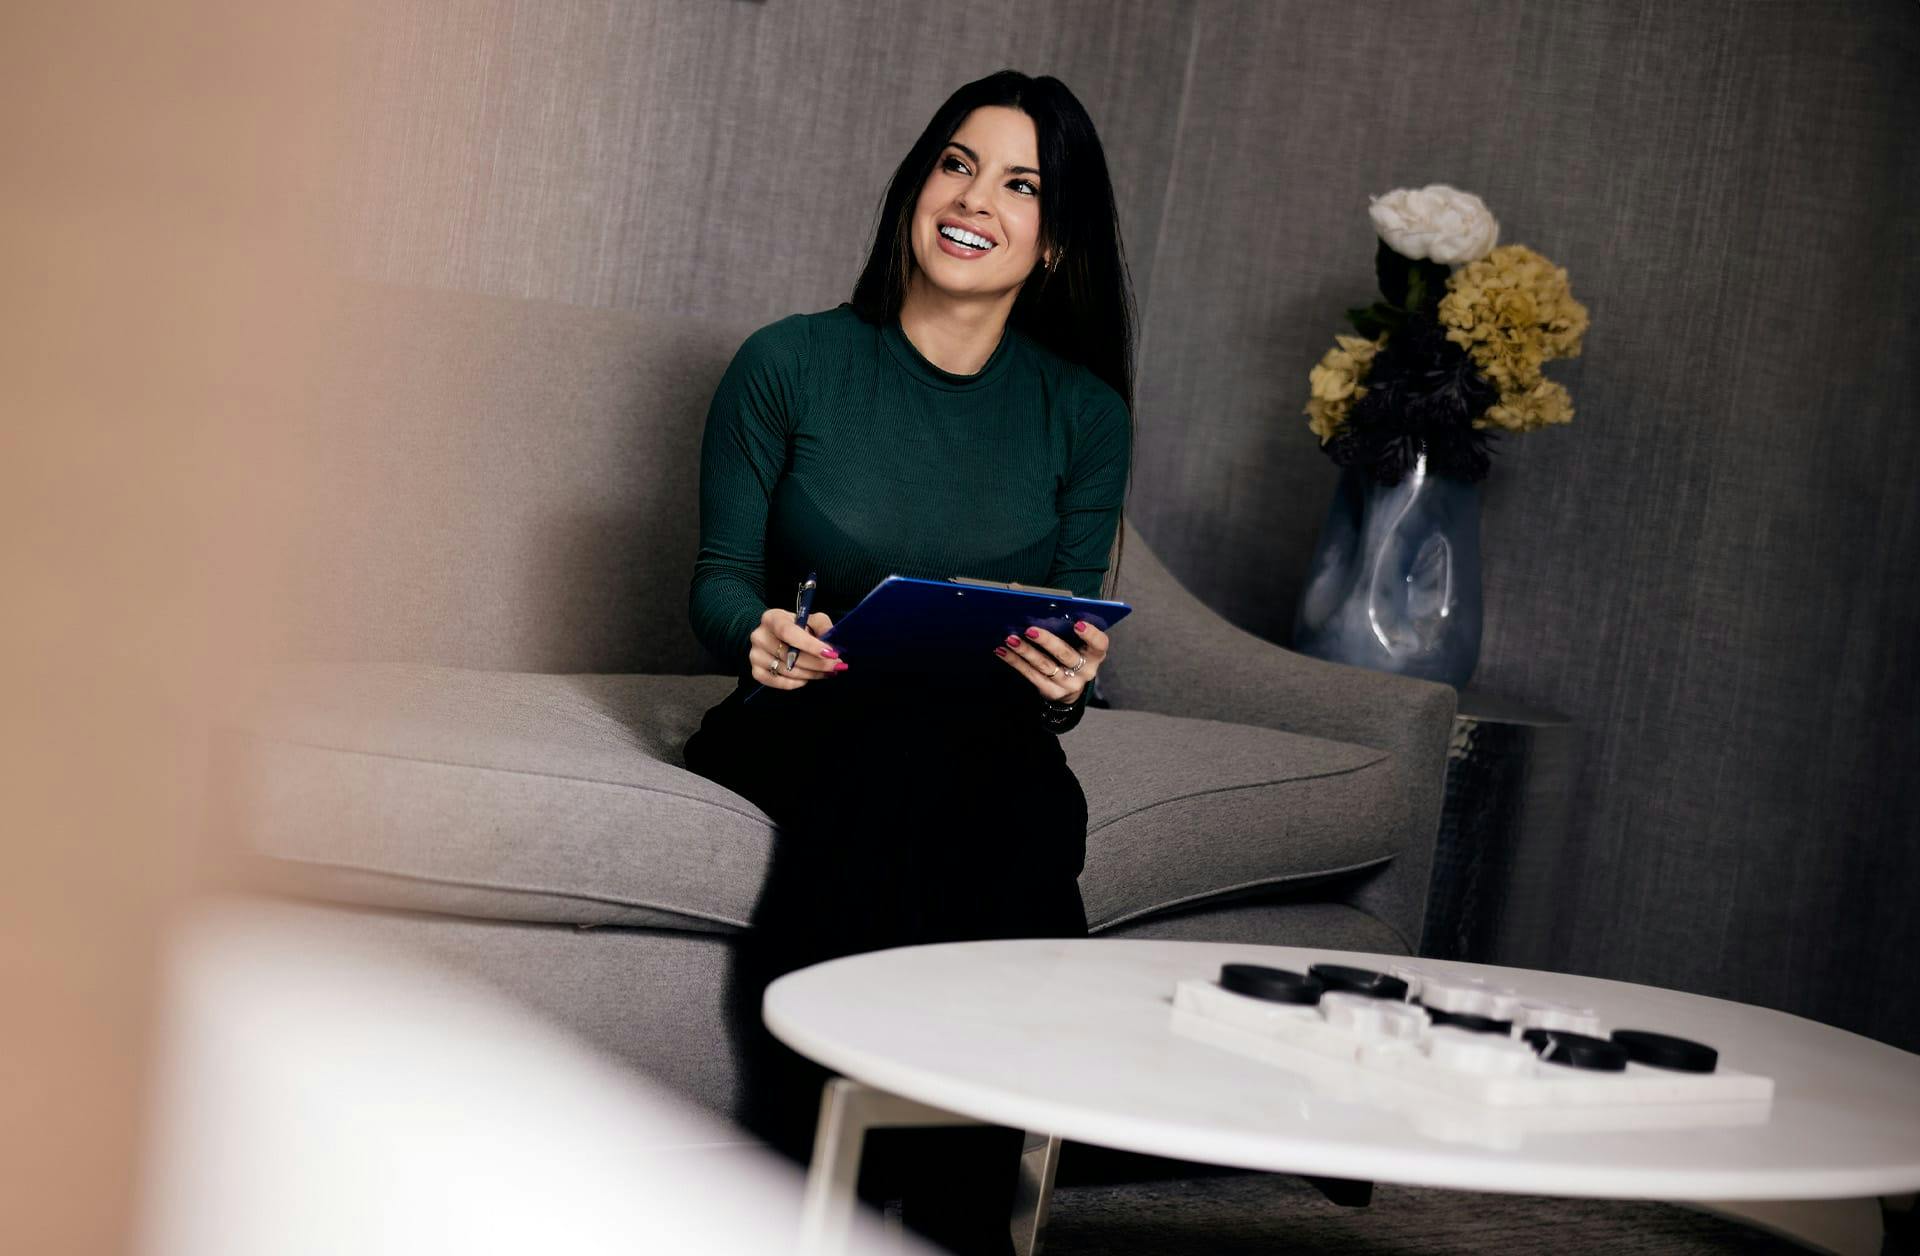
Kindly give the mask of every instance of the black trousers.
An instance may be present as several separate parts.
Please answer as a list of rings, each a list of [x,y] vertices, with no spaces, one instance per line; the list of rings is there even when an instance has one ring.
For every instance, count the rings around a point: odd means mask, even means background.
[[[759,1017],[766,984],[789,971],[841,956],[911,944],[1013,937],[1085,937],[1087,925],[1077,883],[1085,852],[1087,801],[1055,735],[1041,726],[1033,699],[1005,683],[950,690],[902,688],[834,676],[794,690],[768,690],[747,704],[740,689],[708,711],[683,750],[688,768],[750,799],[776,822],[773,864],[748,932],[736,947],[728,985],[730,1028],[744,1079],[743,1120],[750,1130],[800,1164],[808,1162],[823,1086],[832,1074],[773,1039]],[[1003,1253],[1017,1177],[1021,1132],[1004,1126],[879,1130],[869,1137],[860,1191],[871,1202],[900,1197],[906,1227],[955,1251]]]

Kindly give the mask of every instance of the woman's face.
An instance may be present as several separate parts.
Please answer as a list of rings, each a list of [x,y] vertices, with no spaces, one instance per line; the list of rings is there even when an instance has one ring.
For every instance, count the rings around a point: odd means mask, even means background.
[[[956,294],[999,294],[1018,287],[1044,258],[1040,245],[1041,211],[1036,129],[1030,116],[1009,107],[987,106],[970,112],[943,150],[920,193],[911,226],[912,250],[921,271],[934,286]],[[951,238],[956,227],[973,234],[972,245]]]

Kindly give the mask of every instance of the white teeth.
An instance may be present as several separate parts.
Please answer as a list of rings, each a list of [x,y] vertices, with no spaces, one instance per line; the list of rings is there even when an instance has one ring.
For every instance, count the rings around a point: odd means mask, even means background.
[[[939,233],[968,247],[982,249],[994,247],[993,242],[977,234],[947,225],[941,225],[938,229]]]

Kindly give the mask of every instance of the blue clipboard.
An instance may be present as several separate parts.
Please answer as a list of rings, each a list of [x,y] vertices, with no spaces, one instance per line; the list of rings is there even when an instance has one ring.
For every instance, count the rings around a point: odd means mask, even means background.
[[[1105,633],[1133,610],[1126,602],[1080,598],[1065,589],[955,577],[944,581],[895,575],[886,577],[820,638],[835,646],[852,670],[863,676],[918,677],[936,670],[951,677],[957,669],[989,676],[1008,666],[990,653],[1007,635],[1023,635],[1027,626],[1037,626],[1072,641],[1071,623],[1082,619]],[[741,701],[750,701],[767,687],[759,684]]]

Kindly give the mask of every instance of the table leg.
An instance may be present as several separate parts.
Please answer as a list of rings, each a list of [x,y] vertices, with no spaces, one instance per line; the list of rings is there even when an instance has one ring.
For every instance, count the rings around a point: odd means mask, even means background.
[[[847,1079],[835,1077],[823,1087],[821,1111],[803,1199],[799,1250],[802,1256],[838,1256],[847,1249],[857,1202],[857,1192],[865,1134],[871,1129],[906,1126],[964,1126],[984,1123]]]
[[[1040,1256],[1060,1154],[1061,1139],[1028,1130],[1020,1164],[1019,1179],[1012,1219],[1013,1239],[1017,1256]]]
[[[1690,1201],[1690,1206],[1762,1229],[1817,1250],[1844,1256],[1880,1256],[1885,1231],[1880,1201],[1876,1198],[1797,1201]]]

